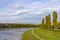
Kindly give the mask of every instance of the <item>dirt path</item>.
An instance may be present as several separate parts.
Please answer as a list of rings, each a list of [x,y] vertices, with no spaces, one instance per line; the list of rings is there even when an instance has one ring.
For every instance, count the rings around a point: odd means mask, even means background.
[[[34,33],[33,29],[32,32],[33,36],[34,36],[39,40],[44,40],[42,39],[35,33]]]

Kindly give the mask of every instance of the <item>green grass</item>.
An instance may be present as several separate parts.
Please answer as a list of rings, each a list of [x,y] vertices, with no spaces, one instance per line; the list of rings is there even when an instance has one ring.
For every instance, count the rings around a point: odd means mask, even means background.
[[[45,40],[60,40],[60,31],[54,31],[41,29],[35,29],[34,32],[41,38]],[[26,31],[23,35],[23,36],[22,40],[37,40],[36,37],[33,36],[31,32],[31,29],[30,31]]]
[[[38,36],[39,34],[39,37],[43,38],[45,40],[60,40],[60,31],[54,31],[41,29],[37,29],[34,31]]]
[[[39,40],[37,39],[32,35],[31,30],[27,31],[22,35],[22,40]]]

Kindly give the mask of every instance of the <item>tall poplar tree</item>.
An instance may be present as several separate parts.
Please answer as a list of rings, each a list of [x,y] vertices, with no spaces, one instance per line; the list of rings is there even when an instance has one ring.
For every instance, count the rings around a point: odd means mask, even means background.
[[[46,16],[46,23],[48,27],[49,28],[50,28],[51,22],[51,18],[50,14]]]
[[[42,24],[44,24],[44,17],[42,20]]]
[[[46,24],[48,24],[48,20],[49,20],[47,15],[46,18]]]
[[[54,27],[57,25],[57,12],[55,10],[53,13],[53,21],[52,19]]]
[[[52,15],[48,14],[48,28],[50,28],[51,24],[51,16]]]

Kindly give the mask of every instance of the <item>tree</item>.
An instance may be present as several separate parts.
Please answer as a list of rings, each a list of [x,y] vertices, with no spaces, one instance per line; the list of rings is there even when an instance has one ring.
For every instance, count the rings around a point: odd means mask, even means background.
[[[49,13],[48,18],[48,24],[51,25],[51,17]]]
[[[50,30],[51,22],[51,16],[52,15],[48,14],[48,27]]]
[[[45,21],[46,25],[45,23],[46,27],[44,28],[48,29],[48,19],[49,21],[48,16],[45,17]]]
[[[50,30],[51,21],[51,18],[50,14],[46,16],[46,24]]]
[[[53,21],[52,19],[54,27],[56,27],[57,23],[57,12],[55,10],[53,13]]]
[[[48,20],[49,20],[47,15],[46,18],[46,24],[48,24]]]
[[[44,17],[42,20],[42,24],[44,24]]]
[[[40,28],[44,28],[44,24],[45,26],[44,22],[44,18],[43,17],[40,25]]]

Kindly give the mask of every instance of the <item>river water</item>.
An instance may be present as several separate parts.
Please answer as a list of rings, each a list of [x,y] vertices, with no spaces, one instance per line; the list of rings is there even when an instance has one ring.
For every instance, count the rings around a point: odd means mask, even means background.
[[[24,28],[18,29],[20,28],[15,28],[13,29],[1,30],[0,33],[0,40],[21,40],[22,36],[22,35],[26,30],[30,30],[34,28]]]

